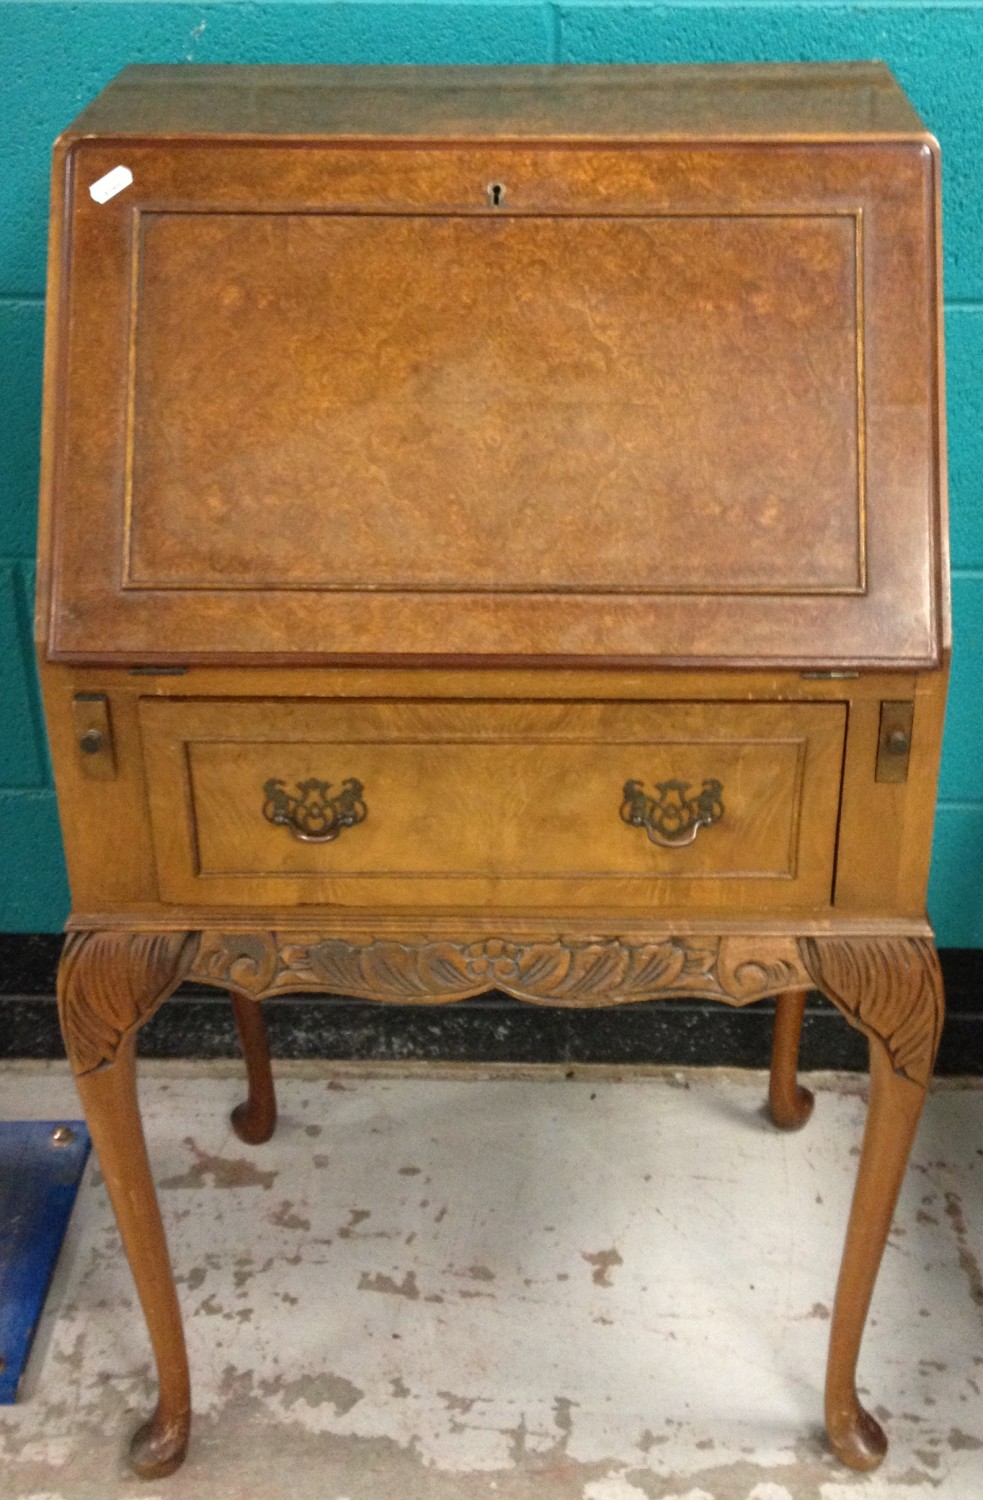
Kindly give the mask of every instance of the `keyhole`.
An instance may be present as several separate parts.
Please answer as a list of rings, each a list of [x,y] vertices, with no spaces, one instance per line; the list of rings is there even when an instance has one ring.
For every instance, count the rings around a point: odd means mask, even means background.
[[[489,202],[492,207],[497,207],[501,206],[505,195],[505,185],[496,182],[489,184],[487,191]]]

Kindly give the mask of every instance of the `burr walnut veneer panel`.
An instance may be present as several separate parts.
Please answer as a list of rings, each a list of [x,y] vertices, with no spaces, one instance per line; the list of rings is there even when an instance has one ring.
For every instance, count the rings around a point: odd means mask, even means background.
[[[53,656],[74,660],[365,659],[383,656],[932,665],[942,650],[934,244],[935,157],[925,140],[806,143],[577,143],[230,144],[208,139],[156,143],[83,139],[64,146],[69,243],[56,430],[54,569],[46,631]],[[87,189],[125,157],[134,183],[104,204]]]
[[[134,590],[271,588],[602,593],[859,593],[865,584],[857,216],[849,215],[582,217],[147,213],[141,218],[126,585]]]

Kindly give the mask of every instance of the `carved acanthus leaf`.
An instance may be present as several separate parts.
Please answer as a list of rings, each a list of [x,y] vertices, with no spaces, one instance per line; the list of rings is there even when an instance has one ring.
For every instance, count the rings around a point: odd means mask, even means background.
[[[677,937],[635,942],[620,938],[512,940],[496,937],[471,940],[375,938],[360,942],[302,934],[226,934],[205,932],[191,977],[260,998],[282,993],[320,991],[398,1003],[447,1003],[497,988],[525,1001],[562,1006],[600,1006],[672,996],[703,996],[738,1005],[808,983],[794,940],[781,938]]]
[[[186,932],[161,933],[85,931],[69,934],[63,950],[58,975],[59,1018],[68,1056],[75,1074],[84,1074],[113,1061],[123,1037],[149,1018],[191,970],[199,935]]]
[[[301,933],[128,933],[96,931],[72,934],[67,940],[59,972],[59,1009],[66,1046],[75,1072],[84,1073],[112,1061],[123,1038],[148,1018],[185,977],[259,998],[293,992],[330,992],[392,1003],[447,1003],[497,988],[525,1001],[560,1006],[600,1006],[690,995],[740,1005],[814,983],[858,1028],[884,1041],[896,1069],[924,1086],[928,1084],[938,1044],[944,1008],[941,978],[935,946],[921,938],[836,937],[708,936],[670,937],[635,941],[618,937],[511,940],[500,937],[448,939],[378,937],[358,942]]]
[[[932,942],[921,938],[860,938],[808,937],[801,940],[803,959],[814,983],[856,1027],[884,1042],[896,1070],[927,1088],[940,1039],[944,1010],[943,986],[937,953]]]

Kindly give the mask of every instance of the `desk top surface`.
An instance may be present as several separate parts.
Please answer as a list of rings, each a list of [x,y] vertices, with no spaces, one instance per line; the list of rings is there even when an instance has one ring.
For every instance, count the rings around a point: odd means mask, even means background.
[[[72,124],[66,136],[115,135],[361,137],[611,139],[688,138],[868,138],[925,136],[925,126],[886,66],[880,63],[839,64],[524,66],[462,67],[274,65],[133,65],[118,75]]]

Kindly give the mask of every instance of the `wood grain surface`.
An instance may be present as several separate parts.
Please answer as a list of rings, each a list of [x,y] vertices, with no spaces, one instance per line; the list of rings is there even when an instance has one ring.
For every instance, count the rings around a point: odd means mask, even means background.
[[[139,707],[158,875],[163,899],[223,905],[493,906],[584,907],[599,901],[654,911],[666,905],[781,909],[830,903],[845,720],[843,705],[718,704],[366,703],[146,701]],[[274,777],[293,789],[310,778],[338,786],[350,776],[362,783],[368,817],[330,843],[305,842],[263,816],[264,786]],[[632,778],[654,787],[677,780],[696,793],[711,778],[722,786],[723,815],[683,846],[662,848],[620,817],[624,785]]]
[[[52,658],[106,661],[506,659],[671,663],[937,665],[947,635],[941,568],[935,154],[923,137],[892,141],[581,145],[275,143],[242,147],[209,136],[125,147],[134,185],[101,205],[87,191],[121,156],[117,141],[64,142],[54,191],[65,194],[64,293],[53,302],[45,468],[38,626]],[[487,194],[496,181],[507,190],[497,210]]]

